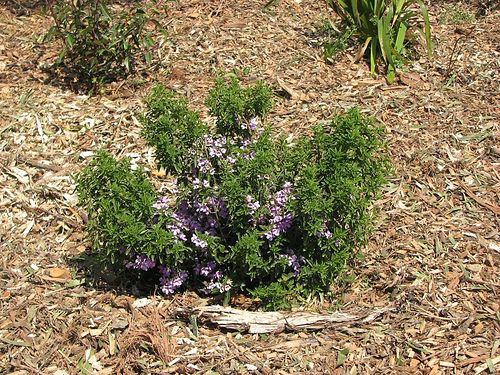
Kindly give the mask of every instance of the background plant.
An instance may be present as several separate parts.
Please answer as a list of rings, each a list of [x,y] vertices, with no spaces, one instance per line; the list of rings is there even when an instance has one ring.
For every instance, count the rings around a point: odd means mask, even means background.
[[[445,7],[440,15],[439,20],[440,24],[448,24],[455,25],[471,23],[475,22],[476,20],[475,14],[469,11],[465,8],[463,4],[458,3],[451,5]]]
[[[328,20],[323,26],[321,32],[324,36],[325,41],[322,43],[323,47],[324,58],[326,62],[332,63],[338,54],[345,51],[348,47],[351,39],[355,32],[355,28],[345,28],[342,32],[337,31]]]
[[[150,23],[163,30],[157,21],[149,15],[143,7],[136,5],[129,11],[113,11],[107,0],[47,0],[47,5],[54,22],[44,39],[47,43],[57,40],[63,45],[55,66],[63,66],[83,84],[89,88],[94,89],[103,84],[113,81],[130,73],[134,70],[136,54],[141,50],[147,63],[151,62],[151,48],[154,43],[151,32],[145,27]]]
[[[414,20],[418,14],[415,8],[419,7],[424,25],[423,32],[427,45],[428,54],[432,55],[432,46],[429,15],[426,7],[422,0],[328,0],[329,5],[336,11],[346,25],[354,29],[362,42],[360,56],[366,52],[369,56],[371,71],[375,73],[377,62],[381,58],[387,67],[387,79],[390,84],[394,81],[396,69],[404,60],[404,50],[407,39],[408,30],[415,25]]]
[[[343,268],[355,249],[366,242],[371,222],[369,207],[380,187],[388,170],[388,162],[383,152],[382,129],[355,109],[316,129],[312,137],[301,137],[292,143],[280,136],[273,136],[271,127],[264,125],[264,117],[271,107],[271,90],[263,83],[244,89],[236,79],[220,80],[216,83],[207,101],[211,114],[217,117],[215,128],[201,124],[198,115],[187,108],[186,102],[162,87],[155,88],[146,100],[147,109],[142,117],[147,142],[155,148],[159,165],[172,173],[176,183],[176,194],[154,197],[154,191],[142,170],[132,171],[127,161],[117,161],[103,152],[78,176],[77,183],[81,203],[89,213],[89,234],[99,254],[128,268],[157,278],[161,289],[167,295],[188,285],[207,293],[248,292],[259,298],[270,308],[286,308],[295,300],[311,293],[325,292]],[[174,154],[173,149],[183,150]]]

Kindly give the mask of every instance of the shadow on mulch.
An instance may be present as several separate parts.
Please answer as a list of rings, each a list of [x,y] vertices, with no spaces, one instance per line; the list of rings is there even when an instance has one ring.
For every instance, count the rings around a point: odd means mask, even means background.
[[[64,67],[57,67],[53,65],[40,69],[47,76],[43,83],[64,90],[69,90],[76,94],[85,94],[94,95],[99,93],[99,87],[91,83],[86,82],[80,79],[78,75],[74,70]]]
[[[85,283],[82,286],[86,289],[104,292],[111,292],[116,295],[134,296],[136,298],[149,298],[154,295],[162,294],[158,287],[159,274],[152,272],[142,273],[138,271],[128,270],[118,265],[112,265],[100,261],[97,255],[88,249],[86,252],[67,259],[67,265],[72,268],[77,270],[80,279],[84,279]],[[238,294],[232,295],[230,301],[225,301],[225,295],[221,294],[213,296],[204,294],[202,291],[190,288],[186,289],[193,295],[206,300],[209,305],[223,305],[228,304],[233,307],[241,308],[245,310],[254,311],[261,307],[261,302],[252,298],[248,295]]]
[[[91,289],[102,291],[111,291],[118,295],[132,295],[138,298],[148,297],[158,292],[154,286],[158,281],[151,275],[143,275],[131,270],[127,270],[117,265],[107,265],[99,261],[98,256],[89,250],[84,253],[68,259],[67,264],[78,271],[79,275],[85,279],[85,287]]]
[[[0,6],[4,7],[17,16],[28,16],[38,11],[43,9],[47,4],[48,0],[0,0]],[[142,0],[108,0],[109,3],[117,4],[123,6],[130,6],[134,2],[139,2]]]
[[[4,7],[17,16],[28,16],[32,14],[37,11],[41,10],[45,4],[45,0],[0,0],[0,6]]]
[[[71,68],[63,65],[59,66],[55,64],[51,64],[40,69],[45,76],[43,83],[57,88],[63,90],[70,91],[78,95],[87,95],[91,96],[106,95],[111,91],[115,91],[117,87],[121,87],[134,89],[139,86],[153,79],[155,73],[160,72],[161,65],[144,67],[140,64],[131,74],[122,74],[114,76],[110,76],[106,81],[100,84],[93,83],[81,77],[77,70]]]
[[[464,0],[463,3],[473,6],[476,10],[475,11],[476,16],[480,17],[485,16],[499,9],[500,9],[500,2],[497,0]],[[452,0],[436,0],[432,3],[437,4],[454,6],[460,3],[462,1]]]

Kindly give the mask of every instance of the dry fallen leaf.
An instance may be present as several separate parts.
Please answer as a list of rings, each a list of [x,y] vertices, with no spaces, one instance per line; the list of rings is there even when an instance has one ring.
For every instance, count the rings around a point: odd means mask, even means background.
[[[71,274],[69,270],[64,268],[60,268],[56,267],[57,268],[53,268],[49,269],[49,276],[56,279],[62,279],[67,280],[71,279]]]

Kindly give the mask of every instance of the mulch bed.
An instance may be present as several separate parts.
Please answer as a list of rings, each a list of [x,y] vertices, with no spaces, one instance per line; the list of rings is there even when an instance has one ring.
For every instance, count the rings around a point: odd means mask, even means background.
[[[249,0],[185,1],[168,3],[165,13],[169,38],[160,38],[153,69],[143,69],[128,80],[110,85],[105,96],[91,97],[74,92],[46,70],[57,55],[57,46],[38,46],[36,42],[51,24],[33,1],[0,2],[0,372],[14,374],[132,373],[393,374],[478,374],[500,370],[500,269],[500,144],[499,139],[500,11],[492,11],[468,24],[454,25],[439,23],[451,3],[435,2],[430,6],[436,53],[409,64],[395,84],[388,86],[382,77],[371,77],[366,61],[352,62],[355,50],[348,50],[329,65],[324,62],[321,49],[323,24],[335,18],[320,1],[282,0],[264,10],[263,3]],[[337,300],[306,302],[305,310],[350,312],[391,308],[377,320],[313,331],[252,334],[227,331],[194,320],[177,319],[176,309],[197,308],[208,301],[191,292],[167,298],[156,294],[141,295],[141,288],[116,283],[112,274],[101,274],[101,280],[95,280],[79,266],[88,263],[84,213],[78,207],[72,178],[101,146],[118,156],[130,156],[155,171],[153,152],[141,139],[138,118],[144,97],[157,81],[186,95],[194,107],[207,117],[204,101],[218,71],[244,72],[244,81],[267,80],[279,95],[269,119],[281,131],[295,136],[355,104],[385,124],[395,171],[376,206],[379,216],[369,245],[334,289]],[[241,309],[253,302],[241,296],[232,301]],[[461,6],[474,13],[476,8],[465,1]]]

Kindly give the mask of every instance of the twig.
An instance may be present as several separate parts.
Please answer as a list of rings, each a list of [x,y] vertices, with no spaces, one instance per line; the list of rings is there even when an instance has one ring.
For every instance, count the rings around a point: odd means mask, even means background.
[[[471,191],[470,188],[465,185],[465,183],[459,179],[457,179],[458,184],[459,184],[469,197],[471,198],[480,205],[490,210],[494,213],[498,215],[500,215],[500,207],[486,201],[480,198]]]
[[[468,38],[472,33],[475,30],[476,26],[474,25],[469,32],[459,37],[455,42],[451,53],[446,72],[445,77],[449,78],[452,67],[453,67],[454,59],[453,59],[459,42],[460,40]]]
[[[56,172],[62,171],[62,167],[58,166],[45,164],[41,163],[31,160],[21,157],[18,157],[17,160],[22,163],[36,168],[48,170]]]

